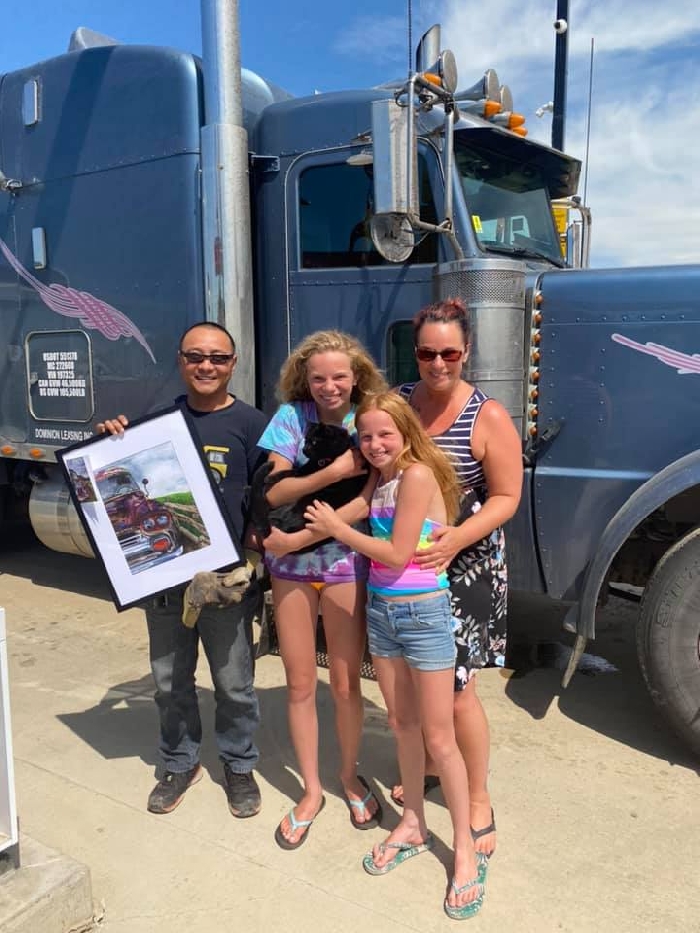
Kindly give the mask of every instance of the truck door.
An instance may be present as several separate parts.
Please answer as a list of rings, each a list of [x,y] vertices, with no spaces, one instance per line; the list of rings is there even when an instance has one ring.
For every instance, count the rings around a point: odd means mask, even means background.
[[[351,333],[362,341],[392,381],[403,376],[410,377],[414,372],[399,371],[398,358],[406,339],[408,323],[417,310],[432,299],[433,270],[441,245],[434,233],[422,239],[404,263],[390,263],[377,252],[370,235],[369,222],[372,215],[373,165],[347,162],[358,149],[344,149],[301,157],[295,162],[287,176],[286,189],[287,217],[287,240],[289,245],[287,321],[289,348],[313,330],[334,328]],[[442,204],[442,184],[438,161],[432,149],[421,153],[419,164],[422,216],[433,221],[436,216],[436,199]]]

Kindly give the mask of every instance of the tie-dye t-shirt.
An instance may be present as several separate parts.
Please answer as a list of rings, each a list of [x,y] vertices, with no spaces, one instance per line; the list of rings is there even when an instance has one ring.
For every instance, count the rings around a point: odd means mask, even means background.
[[[445,571],[437,575],[433,569],[423,569],[412,559],[404,568],[389,567],[372,559],[370,565],[368,591],[387,596],[412,595],[448,588],[448,580]],[[370,512],[370,523],[372,536],[382,540],[391,540],[399,486],[401,478],[400,473],[397,477],[385,483],[378,484],[373,493]],[[426,518],[422,525],[416,550],[426,549],[433,543],[429,539],[430,533],[442,524]]]
[[[334,540],[320,545],[315,550],[300,554],[290,553],[281,558],[269,553],[265,553],[265,563],[270,573],[277,578],[310,582],[338,583],[359,580],[364,581],[367,577],[369,561],[364,556],[352,551],[349,547]],[[316,406],[313,400],[283,404],[272,418],[258,442],[259,447],[282,456],[296,466],[302,466],[308,460],[302,452],[307,424],[319,422]],[[355,425],[355,405],[342,422],[357,445],[357,437]],[[354,526],[366,531],[366,526]]]

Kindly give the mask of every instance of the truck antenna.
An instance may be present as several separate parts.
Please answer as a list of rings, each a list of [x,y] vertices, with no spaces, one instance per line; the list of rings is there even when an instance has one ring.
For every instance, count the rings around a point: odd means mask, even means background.
[[[583,204],[587,204],[587,190],[590,142],[591,121],[592,99],[593,77],[594,45],[594,38],[591,38],[588,97],[587,120],[584,171]]]
[[[413,62],[412,37],[412,0],[408,0],[407,5],[407,28],[408,50],[408,78],[411,79]]]

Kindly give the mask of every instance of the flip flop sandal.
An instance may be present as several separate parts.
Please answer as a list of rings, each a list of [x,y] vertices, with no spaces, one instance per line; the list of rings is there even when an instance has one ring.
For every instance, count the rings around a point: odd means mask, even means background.
[[[357,774],[357,779],[367,791],[366,796],[361,800],[352,800],[346,797],[346,802],[349,807],[351,824],[358,830],[367,830],[375,827],[381,824],[382,816],[382,808],[378,799],[369,786],[366,780],[361,776]],[[367,805],[373,798],[377,805],[377,809],[370,819],[365,821],[358,821],[356,814],[361,812],[367,808]]]
[[[477,853],[478,872],[476,877],[460,887],[457,886],[454,877],[451,882],[451,886],[457,896],[473,888],[479,888],[478,896],[471,901],[460,906],[451,906],[446,898],[444,902],[444,909],[447,916],[454,920],[464,920],[475,916],[481,908],[485,896],[484,882],[488,860],[481,853]]]
[[[309,820],[296,820],[293,809],[289,811],[288,818],[293,832],[301,828],[305,828],[305,832],[298,838],[296,842],[289,842],[282,833],[281,822],[276,829],[274,836],[276,843],[283,849],[288,850],[292,850],[296,849],[304,843],[309,833],[309,829],[315,819],[323,809],[325,805],[325,797],[322,797],[321,803],[314,817]]]
[[[405,861],[415,856],[432,849],[435,843],[433,835],[428,833],[423,843],[415,844],[404,842],[389,842],[380,844],[380,850],[383,854],[388,848],[397,850],[395,857],[380,868],[375,863],[371,852],[364,856],[362,863],[365,870],[372,875],[383,875],[397,867]]]
[[[429,774],[424,777],[423,792],[424,797],[432,790],[440,785],[440,778],[436,775]],[[403,794],[395,794],[393,791],[390,795],[393,802],[399,806],[403,807],[404,803]]]
[[[473,842],[475,842],[480,838],[496,831],[495,818],[493,808],[491,808],[491,821],[489,825],[483,828],[476,830],[470,826],[470,829]],[[485,853],[476,853],[483,855],[488,859],[492,853],[487,854]]]

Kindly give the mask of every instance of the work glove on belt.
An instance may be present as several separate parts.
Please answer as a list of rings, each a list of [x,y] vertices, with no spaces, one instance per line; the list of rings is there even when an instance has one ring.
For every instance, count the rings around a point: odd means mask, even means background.
[[[187,628],[193,628],[204,606],[226,607],[241,602],[256,574],[256,569],[261,559],[261,555],[255,551],[245,550],[246,564],[226,572],[197,572],[184,591],[182,621]]]

